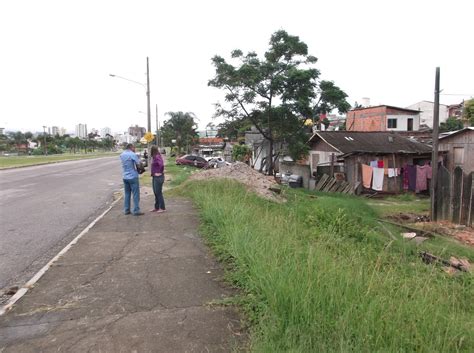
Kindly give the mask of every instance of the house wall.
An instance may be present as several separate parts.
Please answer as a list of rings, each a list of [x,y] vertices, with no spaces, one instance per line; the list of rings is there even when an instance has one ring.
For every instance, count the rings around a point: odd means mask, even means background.
[[[384,105],[379,107],[369,108],[358,110],[352,110],[347,113],[346,124],[346,129],[349,131],[385,131],[385,126],[386,108]]]
[[[402,110],[392,108],[385,106],[377,106],[379,107],[368,108],[357,110],[352,110],[347,113],[346,128],[349,131],[362,131],[366,132],[377,131],[386,131],[390,130],[399,131],[407,131],[407,120],[412,117],[413,121],[413,130],[415,131],[419,130],[420,120],[419,113],[414,112],[412,113]],[[387,118],[396,118],[398,121],[396,129],[388,129],[387,122]]]
[[[453,172],[454,168],[459,165],[463,168],[464,173],[469,173],[474,171],[474,130],[468,130],[464,132],[456,135],[447,137],[439,140],[439,151],[447,152],[446,162],[446,166],[449,171]],[[459,148],[463,149],[463,164],[455,164],[454,157],[454,148]]]
[[[413,128],[411,131],[419,131],[420,121],[419,115],[387,115],[387,125],[388,123],[388,119],[396,119],[397,121],[397,128],[388,128],[388,124],[385,129],[388,131],[408,131],[408,119],[413,119]]]
[[[434,104],[433,102],[426,101],[422,101],[411,105],[407,107],[407,109],[420,110],[420,124],[426,125],[433,129]],[[445,122],[448,117],[448,105],[439,104],[439,122]]]

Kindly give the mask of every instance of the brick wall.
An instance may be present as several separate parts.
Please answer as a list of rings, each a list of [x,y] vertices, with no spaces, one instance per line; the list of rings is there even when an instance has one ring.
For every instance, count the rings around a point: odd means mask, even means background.
[[[362,131],[366,132],[375,131],[386,131],[386,116],[387,114],[385,106],[380,106],[378,107],[368,108],[357,110],[352,110],[347,113],[346,126],[347,131]]]

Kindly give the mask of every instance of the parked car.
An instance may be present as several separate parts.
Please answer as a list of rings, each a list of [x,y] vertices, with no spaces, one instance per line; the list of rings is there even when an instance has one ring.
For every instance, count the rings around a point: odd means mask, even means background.
[[[198,156],[192,155],[185,155],[176,159],[176,164],[179,165],[187,165],[194,166],[200,168],[207,168],[209,167],[209,163],[203,158]]]
[[[204,159],[206,159],[208,163],[210,168],[218,168],[230,165],[232,164],[226,161],[221,157],[217,157],[215,156],[213,157],[208,157]]]

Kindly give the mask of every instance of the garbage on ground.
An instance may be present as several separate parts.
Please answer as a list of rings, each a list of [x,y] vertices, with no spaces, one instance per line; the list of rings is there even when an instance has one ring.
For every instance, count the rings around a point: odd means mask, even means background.
[[[414,232],[408,232],[404,233],[401,233],[402,237],[406,239],[412,239],[416,237],[418,235]]]

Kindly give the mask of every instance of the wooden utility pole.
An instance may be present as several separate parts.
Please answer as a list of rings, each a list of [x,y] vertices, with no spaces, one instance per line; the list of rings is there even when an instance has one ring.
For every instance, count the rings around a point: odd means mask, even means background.
[[[159,126],[158,111],[158,107],[156,103],[156,137],[155,135],[156,141],[156,145],[157,147],[160,146],[159,141]]]
[[[149,59],[147,56],[147,87],[146,85],[147,90],[146,95],[147,93],[147,132],[151,132],[151,120],[150,101],[150,89],[149,70]]]
[[[437,221],[437,214],[436,210],[437,204],[437,188],[438,166],[438,152],[439,118],[439,105],[440,83],[440,69],[438,66],[436,69],[435,82],[434,112],[433,121],[433,127],[432,144],[433,148],[432,153],[432,160],[431,164],[432,166],[431,193],[431,210],[430,214],[431,218],[431,221]]]

